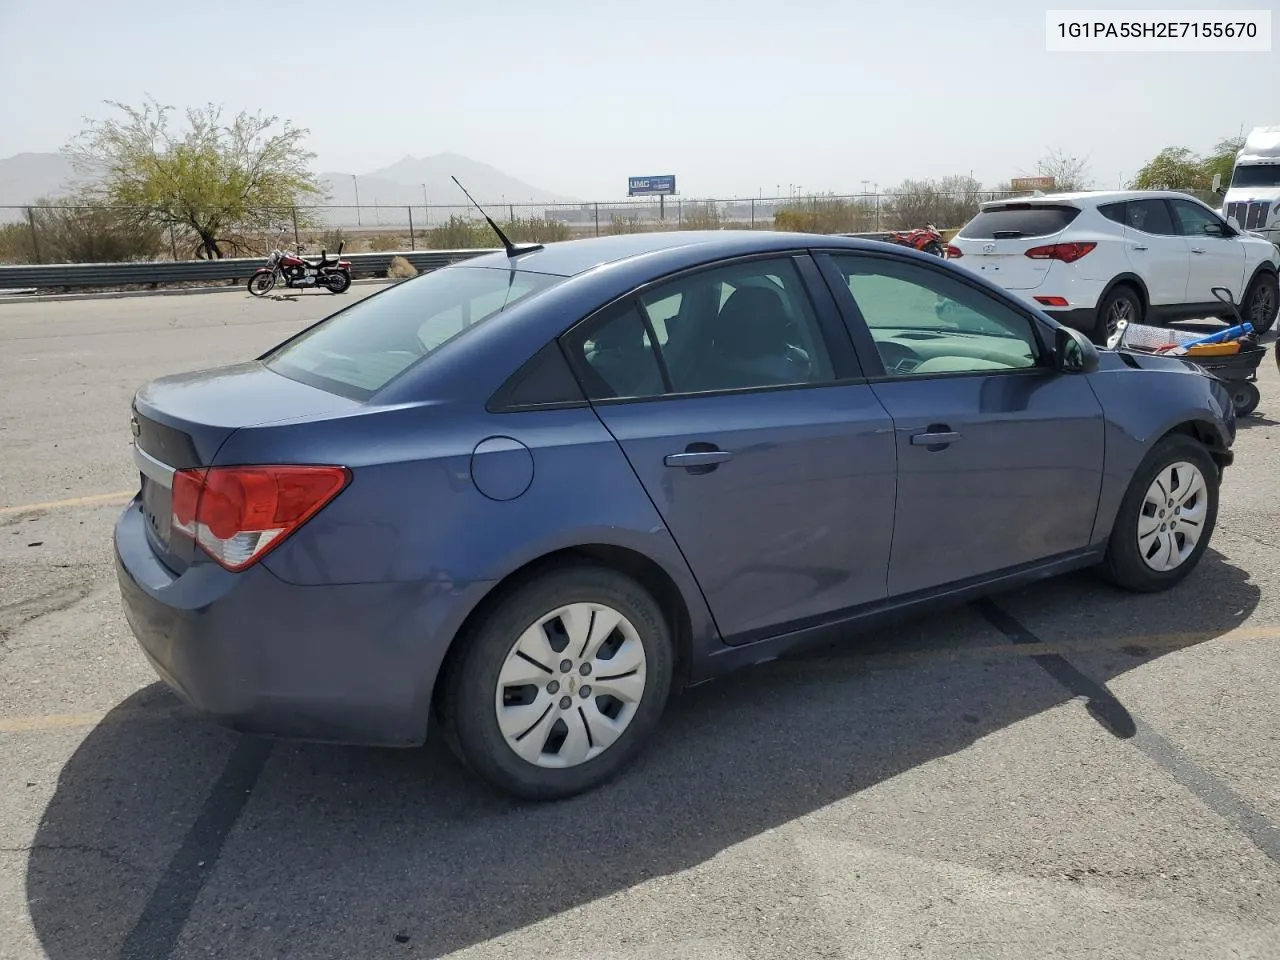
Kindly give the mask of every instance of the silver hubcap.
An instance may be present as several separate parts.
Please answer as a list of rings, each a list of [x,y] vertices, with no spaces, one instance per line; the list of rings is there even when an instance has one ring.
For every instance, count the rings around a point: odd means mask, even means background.
[[[599,603],[575,603],[554,610],[526,629],[511,647],[498,678],[495,707],[498,724],[510,748],[523,759],[540,767],[567,768],[586,762],[606,751],[628,728],[644,694],[647,662],[643,645],[634,626],[620,612]]]
[[[1208,511],[1208,489],[1201,471],[1189,462],[1178,462],[1167,467],[1158,474],[1147,490],[1137,523],[1137,536],[1139,551],[1144,561],[1153,571],[1166,572],[1176,569],[1191,555],[1202,535]]]

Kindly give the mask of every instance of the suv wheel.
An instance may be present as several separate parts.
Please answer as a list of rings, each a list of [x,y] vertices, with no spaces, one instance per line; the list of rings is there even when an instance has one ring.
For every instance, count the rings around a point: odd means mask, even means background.
[[[1168,589],[1184,579],[1198,563],[1208,545],[1216,522],[1219,498],[1220,472],[1205,445],[1190,437],[1176,433],[1163,439],[1152,449],[1134,475],[1117,514],[1101,571],[1104,577],[1120,587],[1138,592],[1154,592]]]
[[[1246,293],[1240,310],[1244,320],[1252,324],[1256,333],[1260,334],[1267,333],[1275,323],[1280,305],[1280,283],[1275,273],[1265,273],[1256,277]]]
[[[1098,345],[1105,345],[1118,328],[1118,324],[1122,320],[1129,324],[1142,323],[1142,303],[1136,291],[1127,285],[1120,285],[1107,294],[1098,306],[1096,324],[1092,338]]]
[[[602,784],[627,765],[650,738],[665,707],[673,672],[673,648],[670,631],[659,605],[639,584],[613,570],[585,565],[564,568],[542,576],[512,592],[473,635],[444,693],[443,713],[451,744],[466,766],[498,788],[523,799],[548,800],[571,796]]]

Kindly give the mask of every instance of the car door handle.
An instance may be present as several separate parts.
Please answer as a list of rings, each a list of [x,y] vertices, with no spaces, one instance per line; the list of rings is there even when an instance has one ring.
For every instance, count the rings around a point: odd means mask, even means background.
[[[1202,254],[1206,251],[1202,248],[1195,248],[1191,248],[1191,253],[1198,254]]]
[[[732,459],[732,451],[718,450],[685,451],[681,453],[669,454],[665,456],[664,463],[667,467],[682,468],[713,466]]]
[[[1132,246],[1132,250],[1139,251],[1146,251],[1150,248],[1146,245],[1136,244]]]
[[[939,449],[963,439],[959,432],[949,431],[942,432],[929,432],[911,435],[910,441],[912,445],[929,447],[935,449]]]

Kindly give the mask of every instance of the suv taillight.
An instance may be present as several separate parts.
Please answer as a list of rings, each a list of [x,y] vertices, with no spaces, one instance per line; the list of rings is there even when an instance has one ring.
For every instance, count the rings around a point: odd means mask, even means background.
[[[1093,250],[1097,244],[1093,242],[1081,242],[1077,243],[1061,243],[1034,247],[1026,251],[1025,256],[1034,259],[1050,259],[1070,263],[1077,261]]]
[[[324,507],[351,481],[348,468],[336,466],[267,465],[217,467],[180,470],[175,474],[172,491],[172,528],[190,537],[219,564],[230,571],[240,571],[253,564]]]
[[[963,256],[962,250],[954,245],[948,244],[946,248],[946,259],[956,259]]]

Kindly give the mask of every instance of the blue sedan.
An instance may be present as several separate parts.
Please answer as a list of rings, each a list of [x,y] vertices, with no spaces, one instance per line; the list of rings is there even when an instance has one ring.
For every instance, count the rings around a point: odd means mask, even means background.
[[[416,746],[437,723],[467,767],[518,797],[551,799],[590,789],[619,771],[644,747],[674,690],[935,601],[953,602],[1085,566],[1136,592],[1168,589],[1194,569],[1210,541],[1236,424],[1224,386],[1191,363],[1102,349],[975,275],[910,250],[846,238],[731,231],[625,235],[491,253],[390,287],[323,320],[250,362],[155,380],[136,393],[132,423],[141,488],[114,530],[118,575],[126,617],[157,674],[197,710],[244,733],[374,745]]]

